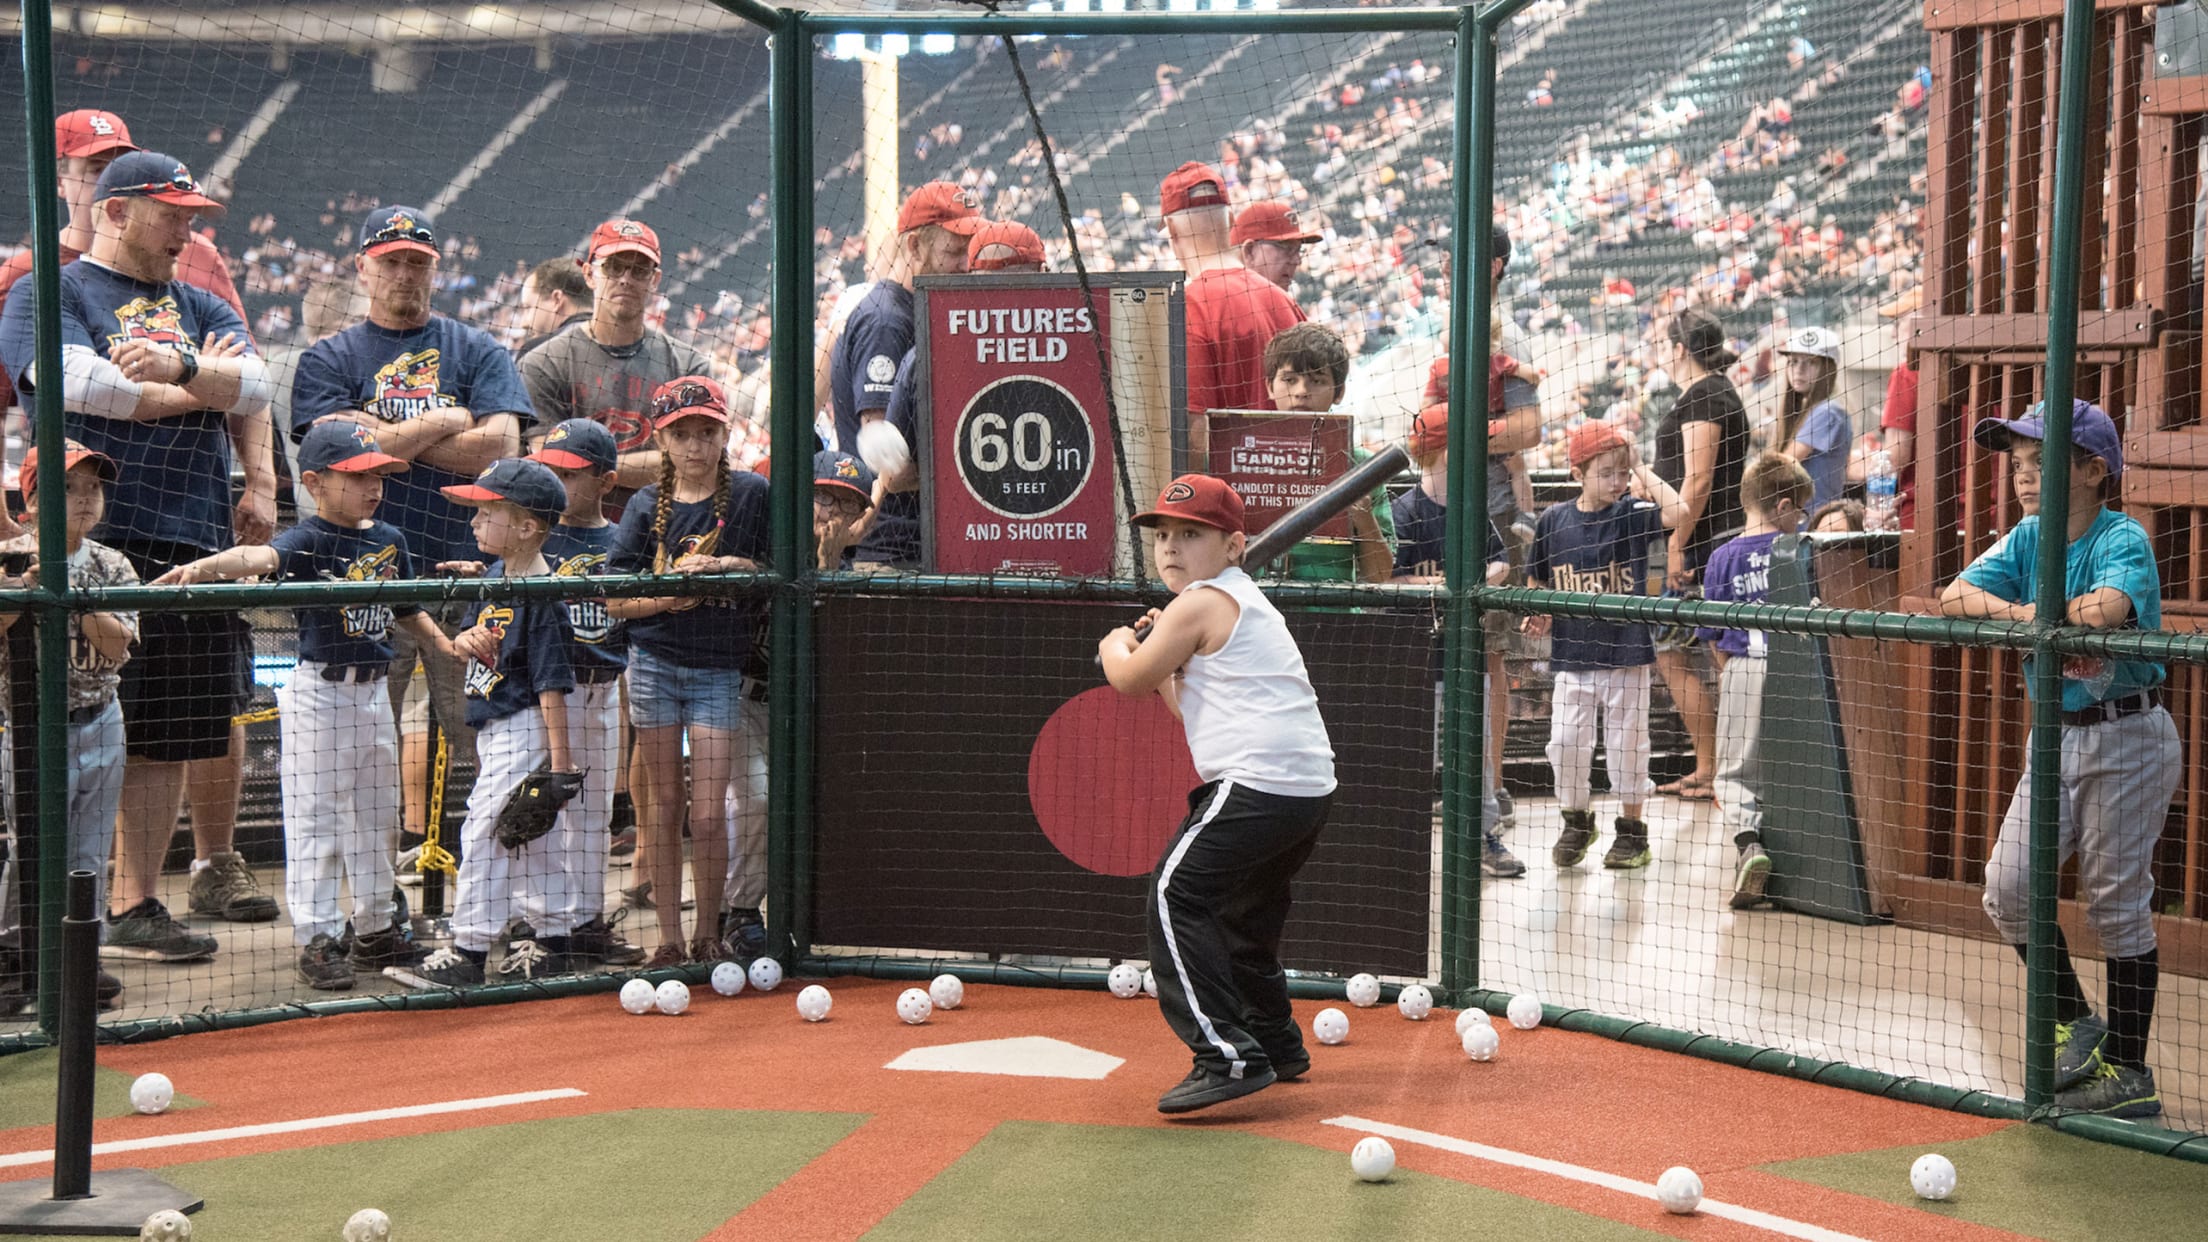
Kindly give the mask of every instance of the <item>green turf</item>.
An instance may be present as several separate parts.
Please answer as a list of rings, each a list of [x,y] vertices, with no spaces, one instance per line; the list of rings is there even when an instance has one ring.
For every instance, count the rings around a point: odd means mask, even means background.
[[[1386,1183],[1364,1184],[1352,1174],[1345,1154],[1227,1130],[1167,1130],[1008,1121],[999,1127],[868,1234],[869,1239],[1050,1239],[1054,1242],[1176,1237],[1241,1238],[1303,1238],[1462,1239],[1506,1224],[1511,1242],[1570,1239],[1602,1242],[1663,1236],[1571,1210],[1438,1177],[1399,1170]]]
[[[199,1238],[280,1242],[337,1237],[347,1219],[361,1207],[377,1206],[392,1216],[395,1236],[417,1242],[546,1242],[553,1239],[694,1242],[837,1143],[865,1119],[854,1114],[641,1110],[498,1125],[171,1166],[157,1170],[173,1183],[204,1196],[208,1205],[193,1217]]]
[[[2196,1240],[2208,1235],[2201,1213],[2208,1204],[2208,1166],[2089,1141],[2035,1126],[2015,1125],[1983,1138],[1928,1147],[1893,1148],[1765,1165],[1767,1172],[1871,1198],[1910,1205],[1930,1213],[2048,1239]],[[1930,1149],[1950,1157],[1958,1171],[1957,1192],[1940,1204],[1917,1199],[1909,1184],[1909,1171],[1916,1158]]]
[[[48,1048],[0,1057],[0,1129],[28,1126],[51,1126],[55,1119],[55,1096],[59,1051]],[[93,1114],[97,1119],[130,1115],[129,1089],[134,1076],[103,1068],[95,1068]],[[171,1111],[201,1107],[202,1102],[179,1092],[171,1105]]]

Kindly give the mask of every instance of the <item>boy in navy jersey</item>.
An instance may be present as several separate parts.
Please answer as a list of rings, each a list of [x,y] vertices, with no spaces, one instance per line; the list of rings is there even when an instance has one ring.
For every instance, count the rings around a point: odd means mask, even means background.
[[[298,948],[298,978],[318,990],[352,990],[355,971],[375,972],[412,961],[414,948],[397,922],[392,861],[400,820],[397,736],[385,693],[394,625],[407,627],[422,641],[443,639],[417,605],[354,604],[298,609],[298,661],[280,695],[281,791],[286,842],[286,899]],[[187,563],[164,574],[155,586],[263,576],[299,581],[374,581],[414,577],[406,541],[394,526],[374,520],[386,476],[407,466],[380,451],[374,433],[358,424],[334,422],[313,427],[300,445],[301,481],[316,501],[316,513],[264,546],[243,546]],[[345,948],[346,913],[339,901],[341,883],[351,891],[351,944]]]
[[[1702,628],[1698,634],[1712,647],[1721,668],[1715,793],[1738,851],[1735,887],[1729,903],[1733,909],[1750,909],[1761,902],[1772,862],[1761,845],[1759,795],[1767,788],[1760,753],[1761,714],[1766,671],[1766,636],[1762,631]],[[1786,453],[1766,452],[1749,465],[1740,484],[1740,505],[1747,524],[1740,535],[1716,549],[1706,567],[1704,577],[1707,600],[1760,604],[1768,593],[1772,546],[1781,535],[1798,531],[1815,487],[1807,469]]]
[[[1296,873],[1314,850],[1336,785],[1331,745],[1302,656],[1282,617],[1239,566],[1245,543],[1242,499],[1219,479],[1191,473],[1169,483],[1154,509],[1132,519],[1150,530],[1156,570],[1177,598],[1143,620],[1152,633],[1139,645],[1135,627],[1119,627],[1100,640],[1098,657],[1113,688],[1132,696],[1156,692],[1184,725],[1192,760],[1204,783],[1189,795],[1190,812],[1167,846],[1148,892],[1149,949],[1163,1015],[1195,1057],[1190,1074],[1160,1098],[1159,1112],[1176,1115],[1232,1100],[1308,1071],[1311,1062],[1294,1019],[1278,954]]]
[[[568,698],[570,748],[587,775],[582,793],[568,808],[557,832],[559,857],[570,860],[576,881],[566,893],[574,902],[568,952],[576,964],[638,965],[645,959],[644,951],[619,937],[604,917],[604,888],[615,782],[620,767],[622,706],[618,687],[627,664],[625,632],[600,599],[567,600],[567,615],[575,640],[571,655],[577,688]],[[590,418],[576,418],[556,424],[529,459],[546,465],[566,489],[568,504],[542,549],[555,576],[585,577],[604,573],[616,529],[605,517],[603,498],[618,478],[618,444],[606,426]],[[536,904],[525,899],[525,917],[536,919]]]
[[[1591,769],[1599,710],[1612,789],[1622,801],[1614,841],[1603,862],[1612,869],[1640,868],[1652,860],[1641,806],[1650,792],[1648,711],[1654,650],[1646,625],[1538,615],[1525,620],[1528,634],[1551,634],[1552,706],[1548,751],[1565,825],[1551,855],[1558,868],[1578,866],[1598,835],[1591,803]],[[1595,420],[1572,431],[1568,459],[1583,491],[1573,502],[1553,504],[1541,514],[1527,572],[1531,585],[1563,591],[1641,595],[1646,591],[1648,542],[1684,519],[1686,509],[1678,493],[1642,464],[1624,435],[1609,424]]]
[[[1415,419],[1406,449],[1420,472],[1419,485],[1392,501],[1392,527],[1397,540],[1392,581],[1408,583],[1441,583],[1444,579],[1447,490],[1447,405],[1438,403],[1422,411]],[[1502,840],[1505,814],[1499,774],[1492,762],[1484,762],[1481,813],[1483,840],[1482,869],[1487,875],[1512,879],[1524,875],[1526,868]],[[1509,572],[1507,549],[1491,517],[1485,523],[1485,579],[1490,586],[1503,583]],[[1436,728],[1440,726],[1442,685],[1441,650],[1438,634],[1431,659],[1436,688]],[[1491,672],[1486,684],[1488,694],[1497,693]],[[1483,761],[1496,752],[1483,747]]]
[[[565,606],[558,601],[511,600],[482,603],[474,624],[449,641],[454,654],[466,660],[464,678],[467,724],[477,730],[478,774],[468,800],[451,948],[438,950],[417,967],[394,967],[386,973],[415,988],[456,987],[483,983],[490,946],[505,929],[520,893],[544,902],[534,939],[511,942],[498,970],[506,981],[526,980],[563,969],[576,905],[565,896],[566,886],[578,881],[557,851],[563,834],[555,831],[511,853],[494,840],[494,822],[513,789],[534,770],[576,771],[569,743],[567,697],[577,684],[572,661],[574,638]],[[542,550],[568,498],[549,466],[524,459],[506,459],[485,470],[473,483],[443,488],[449,498],[476,508],[472,526],[480,550],[501,559],[492,566],[492,577],[540,577],[551,572]]]

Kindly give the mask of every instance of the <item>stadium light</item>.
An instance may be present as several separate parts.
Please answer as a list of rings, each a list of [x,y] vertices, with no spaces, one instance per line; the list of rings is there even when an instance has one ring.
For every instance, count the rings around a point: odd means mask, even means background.
[[[1090,0],[1063,0],[1063,8],[1066,13],[1084,13],[1092,10]]]
[[[834,36],[831,43],[831,55],[835,58],[845,60],[855,59],[864,54],[866,41],[864,34],[850,33],[842,33]]]
[[[921,38],[920,46],[922,53],[930,55],[945,55],[954,52],[956,48],[956,36],[949,34],[924,34]]]
[[[882,34],[881,50],[885,55],[901,57],[910,53],[910,36],[899,33]]]
[[[1199,0],[1169,0],[1168,5],[1169,11],[1177,13],[1192,13],[1198,10]]]
[[[1099,0],[1099,11],[1107,13],[1118,13],[1125,12],[1127,8],[1127,0]]]

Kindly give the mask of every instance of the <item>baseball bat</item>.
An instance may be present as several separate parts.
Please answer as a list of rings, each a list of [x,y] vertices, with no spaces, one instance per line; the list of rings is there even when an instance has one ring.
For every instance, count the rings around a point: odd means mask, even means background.
[[[1411,464],[1406,451],[1401,445],[1391,445],[1360,464],[1280,518],[1247,543],[1242,566],[1251,571],[1281,556],[1313,531]],[[1137,627],[1137,641],[1147,637],[1147,625]]]

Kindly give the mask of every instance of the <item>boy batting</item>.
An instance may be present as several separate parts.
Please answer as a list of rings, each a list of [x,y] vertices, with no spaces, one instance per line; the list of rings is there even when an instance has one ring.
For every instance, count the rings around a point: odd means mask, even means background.
[[[1099,643],[1099,660],[1112,686],[1128,696],[1156,692],[1184,725],[1190,753],[1203,784],[1189,795],[1190,810],[1165,849],[1148,891],[1149,950],[1163,1015],[1193,1053],[1194,1068],[1159,1100],[1160,1113],[1181,1114],[1235,1099],[1306,1072],[1311,1062],[1292,1014],[1278,951],[1291,899],[1291,881],[1316,846],[1336,783],[1331,746],[1300,651],[1281,617],[1239,565],[1246,546],[1242,499],[1219,479],[1191,473],[1169,483],[1155,507],[1132,520],[1149,531],[1157,572],[1177,598],[1146,616],[1147,642],[1130,626],[1115,629]]]

